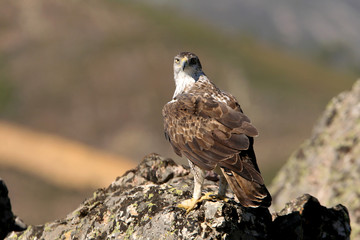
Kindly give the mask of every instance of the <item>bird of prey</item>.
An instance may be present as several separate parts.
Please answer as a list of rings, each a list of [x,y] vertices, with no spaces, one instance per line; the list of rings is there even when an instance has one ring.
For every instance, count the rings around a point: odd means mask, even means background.
[[[251,124],[250,120],[243,112],[238,102],[232,95],[221,90],[215,86],[204,73],[199,59],[195,54],[188,52],[182,52],[175,56],[173,65],[176,88],[172,100],[165,105],[162,111],[164,122],[165,137],[171,144],[176,154],[187,158],[194,177],[194,185],[193,198],[186,200],[179,205],[189,211],[193,209],[199,201],[210,198],[210,194],[201,195],[206,170],[214,170],[220,173],[220,180],[218,197],[224,199],[228,184],[243,207],[270,207],[272,199],[265,185],[256,161],[253,145],[254,139],[258,134],[257,129]]]

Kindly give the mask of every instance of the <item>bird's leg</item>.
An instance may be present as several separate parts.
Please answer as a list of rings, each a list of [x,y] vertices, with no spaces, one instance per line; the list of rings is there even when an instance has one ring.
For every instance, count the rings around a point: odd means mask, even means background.
[[[225,197],[225,195],[227,190],[228,184],[226,180],[224,175],[222,174],[220,174],[219,187],[218,196],[221,197]]]
[[[223,200],[228,201],[226,197],[225,197],[228,186],[228,183],[225,177],[221,172],[219,175],[220,176],[219,183],[219,187],[218,196],[217,196],[218,198]]]
[[[190,167],[192,174],[193,172],[194,178],[194,184],[193,197],[192,199],[188,199],[179,204],[178,207],[186,209],[188,213],[189,212],[193,209],[194,209],[197,203],[203,201],[201,200],[205,200],[201,198],[203,184],[205,177],[205,171],[195,165],[189,160],[188,160]]]
[[[219,170],[221,172],[218,173],[220,177],[219,190],[218,195],[212,192],[209,192],[201,196],[202,194],[203,183],[205,178],[205,171],[195,165],[189,160],[189,162],[190,168],[194,176],[194,188],[193,195],[192,199],[189,199],[185,200],[178,205],[178,207],[186,209],[187,213],[194,209],[196,207],[197,203],[201,202],[205,200],[210,200],[219,199],[227,201],[225,197],[226,192],[228,184],[226,179],[222,173],[220,169],[216,169],[215,171]]]
[[[201,197],[202,193],[203,184],[205,177],[205,171],[195,165],[190,161],[189,162],[193,174],[194,176],[194,182],[193,199],[199,200],[198,199]]]

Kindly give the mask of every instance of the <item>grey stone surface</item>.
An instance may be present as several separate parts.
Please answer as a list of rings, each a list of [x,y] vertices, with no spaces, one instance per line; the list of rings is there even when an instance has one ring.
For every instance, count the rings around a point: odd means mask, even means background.
[[[273,226],[274,232],[273,239],[329,239],[335,240],[342,239],[349,239],[351,231],[349,216],[346,207],[339,205],[329,209],[323,206],[321,206],[318,200],[310,195],[304,193],[304,195],[286,204],[284,208],[280,212],[273,214],[274,221]]]
[[[228,200],[206,201],[199,203],[195,209],[187,214],[185,210],[178,208],[177,204],[192,195],[192,177],[187,169],[174,163],[171,159],[166,159],[156,154],[149,154],[136,169],[129,171],[121,177],[117,178],[109,187],[97,191],[64,219],[51,222],[38,226],[30,226],[23,232],[11,232],[6,239],[134,239],[254,239],[282,239],[285,233],[297,234],[297,239],[310,239],[303,236],[341,236],[337,239],[348,239],[350,232],[349,218],[345,207],[339,206],[339,210],[322,207],[315,198],[306,195],[301,201],[296,200],[292,205],[279,213],[271,215],[267,208],[244,208],[233,199],[231,193],[228,194]],[[321,219],[327,219],[326,230],[321,225],[312,231],[307,231],[304,225],[309,219],[317,219],[320,212]],[[205,180],[205,192],[217,190],[216,182]],[[316,208],[307,209],[315,204],[307,204],[317,202]],[[320,237],[311,239],[335,239]],[[334,211],[339,213],[331,219]],[[311,211],[314,209],[321,209],[321,211]],[[294,222],[293,215],[297,216]],[[313,217],[312,212],[317,215]],[[293,232],[294,228],[299,230]]]
[[[28,226],[26,230],[21,232],[26,226],[12,214],[5,184],[1,180],[0,191],[0,218],[1,226],[0,233],[4,236],[11,231],[5,239],[350,239],[350,232],[354,240],[360,237],[360,82],[359,80],[350,91],[342,93],[331,101],[317,124],[311,137],[294,153],[275,179],[270,189],[273,196],[273,208],[280,211],[270,214],[268,209],[244,208],[235,201],[231,192],[227,193],[228,200],[204,201],[188,214],[176,205],[191,196],[193,183],[192,177],[188,169],[156,154],[147,155],[137,168],[129,171],[106,188],[97,191],[64,219],[37,226]],[[217,175],[208,174],[209,178],[205,182],[204,192],[217,192]],[[350,228],[350,217],[353,221]],[[335,207],[327,208],[322,205]]]
[[[274,200],[273,205],[273,209],[281,209],[288,200],[305,193],[308,193],[318,198],[321,203],[327,206],[334,206],[338,204],[343,204],[348,208],[352,224],[352,239],[360,239],[360,79],[354,85],[351,91],[343,92],[331,100],[322,116],[319,120],[314,129],[311,137],[303,143],[297,151],[293,154],[274,180],[270,188]]]

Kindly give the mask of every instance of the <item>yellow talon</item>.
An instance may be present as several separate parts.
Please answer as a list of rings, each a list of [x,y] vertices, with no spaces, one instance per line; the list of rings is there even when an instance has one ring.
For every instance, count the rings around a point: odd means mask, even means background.
[[[186,214],[187,213],[194,209],[196,206],[199,200],[197,200],[193,198],[191,199],[189,199],[185,200],[179,204],[178,205],[179,208],[182,208],[186,210]]]
[[[186,213],[188,213],[196,207],[197,203],[199,203],[205,200],[214,200],[218,199],[228,202],[228,198],[219,196],[212,192],[206,192],[202,197],[198,199],[193,199],[195,198],[185,200],[179,204],[178,203],[177,207],[182,208],[186,210]]]
[[[216,198],[216,194],[212,192],[208,192],[203,195],[205,196],[203,196],[198,200],[202,199],[200,200],[212,200]]]
[[[221,196],[217,195],[216,198],[223,201],[228,202],[229,200],[227,197],[223,196]]]

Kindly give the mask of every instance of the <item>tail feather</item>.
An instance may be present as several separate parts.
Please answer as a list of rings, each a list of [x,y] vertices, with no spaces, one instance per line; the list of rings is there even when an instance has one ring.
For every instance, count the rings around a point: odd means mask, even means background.
[[[256,182],[248,180],[242,177],[235,172],[225,168],[221,168],[222,171],[228,183],[241,204],[245,207],[251,207],[255,208],[260,207],[270,207],[272,199],[270,194],[264,184],[260,184]]]

